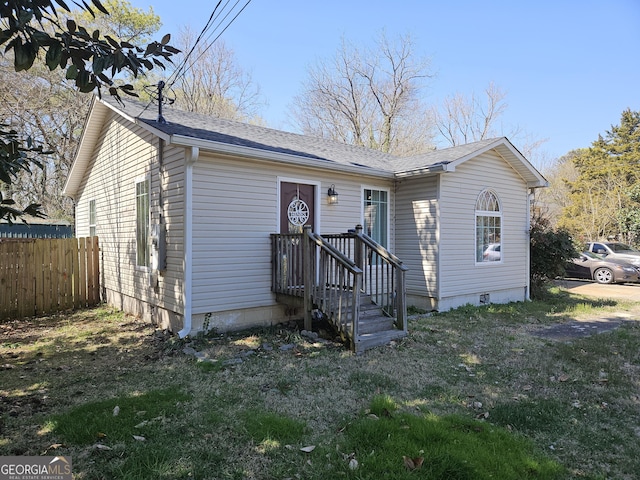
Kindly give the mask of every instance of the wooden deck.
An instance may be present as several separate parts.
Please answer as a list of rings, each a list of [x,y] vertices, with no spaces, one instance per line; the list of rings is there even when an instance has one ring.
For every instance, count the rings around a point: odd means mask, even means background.
[[[354,232],[323,237],[313,233],[307,228],[303,234],[272,235],[272,260],[273,266],[272,287],[278,301],[290,305],[302,305],[305,312],[305,329],[312,330],[312,310],[317,309],[336,329],[344,339],[349,341],[353,351],[359,353],[403,337],[407,335],[404,279],[406,268],[399,259],[362,233],[361,227],[357,226]]]

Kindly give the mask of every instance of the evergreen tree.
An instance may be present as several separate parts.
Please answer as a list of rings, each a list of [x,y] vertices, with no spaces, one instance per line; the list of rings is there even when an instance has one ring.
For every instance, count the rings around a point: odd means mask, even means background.
[[[637,194],[633,194],[640,186],[640,112],[634,112],[629,109],[622,112],[620,125],[612,127],[604,136],[600,135],[590,148],[579,150],[572,160],[579,173],[576,179],[568,183],[570,187],[570,205],[564,209],[559,224],[572,232],[582,240],[595,240],[612,237],[628,243],[633,242],[637,233],[637,226],[634,219],[639,214],[640,205]]]

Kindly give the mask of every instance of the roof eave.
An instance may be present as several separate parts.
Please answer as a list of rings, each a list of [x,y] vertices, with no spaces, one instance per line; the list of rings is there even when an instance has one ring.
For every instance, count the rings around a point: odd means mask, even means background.
[[[455,167],[448,164],[441,163],[441,164],[432,165],[425,167],[417,169],[403,171],[395,173],[395,177],[399,179],[413,177],[418,176],[422,176],[438,174],[455,171]]]
[[[506,137],[500,137],[493,142],[482,147],[454,161],[449,164],[453,169],[457,166],[472,158],[479,156],[491,150],[495,150],[503,159],[506,162],[514,168],[526,183],[529,188],[539,188],[548,186],[548,182],[542,175],[520,152]],[[524,168],[524,170],[517,169],[509,159],[498,149],[505,147]]]
[[[98,100],[94,95],[91,101],[89,112],[85,120],[82,130],[82,134],[75,153],[73,162],[63,189],[62,194],[74,198],[78,190],[88,162],[86,154],[92,149],[96,142],[97,137],[95,132],[87,127],[96,122],[102,122],[106,114],[106,110],[96,107]]]

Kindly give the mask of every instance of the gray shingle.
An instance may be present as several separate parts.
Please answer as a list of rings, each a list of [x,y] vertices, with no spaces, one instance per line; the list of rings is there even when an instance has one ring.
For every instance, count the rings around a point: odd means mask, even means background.
[[[169,135],[178,135],[227,144],[298,156],[311,159],[345,165],[356,165],[360,167],[392,172],[394,156],[362,147],[353,146],[329,140],[307,136],[229,120],[182,111],[172,107],[163,107],[164,124],[157,121],[157,107],[153,106],[146,109],[144,104],[126,99],[124,108],[111,99],[103,98],[118,109]]]
[[[488,145],[496,142],[499,138],[492,138],[471,143],[429,152],[405,158],[396,157],[393,162],[395,173],[420,169],[442,164],[448,164],[482,149]]]
[[[183,111],[170,106],[163,107],[163,116],[167,123],[158,123],[157,105],[147,106],[140,102],[126,99],[124,107],[105,94],[103,100],[129,115],[169,135],[177,135],[226,144],[297,156],[335,164],[355,166],[393,173],[402,172],[448,163],[468,155],[497,140],[490,139],[403,158],[366,148],[345,144],[330,140],[292,133],[239,122]]]

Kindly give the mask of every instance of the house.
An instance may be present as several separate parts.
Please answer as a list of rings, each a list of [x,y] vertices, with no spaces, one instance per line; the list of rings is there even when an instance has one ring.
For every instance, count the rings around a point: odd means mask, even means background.
[[[274,324],[296,314],[296,304],[283,300],[298,281],[291,278],[300,242],[289,235],[301,235],[304,226],[316,235],[312,250],[326,251],[354,276],[342,289],[354,293],[356,281],[368,267],[369,283],[394,284],[390,299],[406,291],[406,304],[430,310],[444,310],[467,304],[528,300],[529,292],[529,201],[532,190],[546,185],[545,179],[506,138],[496,138],[407,158],[316,138],[166,108],[163,118],[142,103],[94,99],[64,192],[76,202],[76,236],[99,235],[103,289],[108,304],[145,317],[184,336],[209,328],[225,331]],[[402,276],[384,277],[382,266],[370,267],[382,256],[393,263]],[[365,255],[353,242],[354,228],[362,224],[369,249]],[[317,257],[306,266],[310,275],[320,276]],[[278,290],[282,275],[289,275],[287,290]],[[329,236],[351,231],[351,241]],[[277,242],[278,234],[287,240],[286,247]],[[339,248],[351,250],[340,257]],[[328,279],[322,288],[336,283]]]

